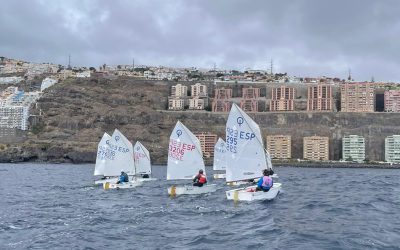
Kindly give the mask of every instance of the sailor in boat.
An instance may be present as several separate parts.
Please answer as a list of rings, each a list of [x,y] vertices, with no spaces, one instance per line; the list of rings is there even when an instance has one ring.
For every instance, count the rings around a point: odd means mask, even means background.
[[[271,170],[265,169],[263,171],[263,177],[260,178],[257,184],[256,192],[257,191],[261,191],[268,192],[273,185],[273,181],[271,177],[270,176],[271,172],[269,171]]]
[[[193,181],[193,183],[194,181],[193,186],[203,187],[202,186],[207,183],[207,179],[205,175],[204,176],[203,171],[204,170],[200,169],[198,174],[194,177]]]
[[[121,184],[127,182],[129,182],[129,178],[128,175],[123,171],[125,170],[121,170],[121,176],[120,174],[119,179],[116,184]]]

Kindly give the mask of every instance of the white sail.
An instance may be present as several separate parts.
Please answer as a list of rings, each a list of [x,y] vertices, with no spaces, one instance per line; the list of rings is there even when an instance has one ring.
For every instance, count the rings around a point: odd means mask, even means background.
[[[98,145],[98,147],[96,161],[94,173],[94,175],[104,175],[104,171],[106,167],[107,161],[109,158],[111,154],[110,148],[106,142],[111,139],[111,136],[106,133],[105,132],[101,140]]]
[[[104,176],[116,176],[120,175],[122,169],[123,171],[129,175],[135,175],[135,170],[133,152],[133,146],[129,141],[119,130],[115,129],[114,133],[112,134],[112,138],[106,142],[110,148],[111,152],[111,156],[108,162],[104,172]]]
[[[225,141],[221,138],[219,138],[214,148],[214,157],[213,170],[218,171],[224,171],[226,168],[226,153],[227,155],[226,145]]]
[[[137,141],[134,147],[134,158],[135,162],[136,174],[151,174],[151,164],[149,152],[139,141]]]
[[[197,137],[193,136],[195,135],[179,121],[178,121],[174,129],[171,134],[170,138],[168,154],[167,176],[167,180],[180,179],[190,179],[194,177],[198,172],[202,168],[205,174],[205,167],[202,154],[200,142]]]
[[[256,123],[242,110],[234,103],[229,114],[226,126],[226,139],[227,153],[226,180],[227,182],[257,178],[262,175],[262,170],[267,168],[266,157],[260,129],[257,123]]]

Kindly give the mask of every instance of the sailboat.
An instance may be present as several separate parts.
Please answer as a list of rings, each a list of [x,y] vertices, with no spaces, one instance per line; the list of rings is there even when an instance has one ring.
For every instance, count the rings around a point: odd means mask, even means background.
[[[248,115],[235,104],[233,104],[229,114],[226,126],[227,159],[226,174],[226,181],[228,182],[250,180],[261,177],[263,169],[271,169],[272,165],[266,155],[260,129],[257,123],[252,120]],[[227,200],[243,201],[264,200],[270,200],[275,198],[281,189],[281,183],[274,183],[273,187],[267,192],[255,192],[257,186],[250,186],[226,191]]]
[[[122,170],[130,176],[135,175],[135,169],[133,153],[133,147],[130,141],[116,128],[112,135],[111,139],[106,142],[110,149],[111,156],[107,161],[106,167],[104,171],[104,176],[119,176]],[[111,179],[107,182],[103,184],[104,189],[111,189],[132,188],[138,186],[142,184],[142,182],[133,179],[126,183],[116,184],[118,178],[114,179]]]
[[[192,179],[198,172],[201,168],[205,172],[205,167],[200,142],[196,136],[185,126],[179,121],[178,121],[170,137],[168,155],[167,176],[167,180]],[[200,187],[190,185],[180,186],[173,186],[168,188],[168,194],[172,196],[186,194],[197,194],[208,193],[216,191],[216,184],[206,184]]]
[[[109,181],[108,177],[104,176],[104,171],[106,167],[107,163],[107,159],[111,156],[111,152],[108,146],[107,141],[111,139],[110,135],[106,133],[104,133],[104,134],[98,145],[96,161],[94,173],[95,176],[103,176],[103,179],[97,180],[96,179],[95,184],[102,184],[108,181]]]
[[[155,178],[150,178],[151,173],[152,173],[151,163],[149,151],[138,141],[137,141],[134,147],[134,158],[136,174],[136,180],[145,181],[151,181],[158,180]],[[147,178],[143,178],[144,174],[150,176]]]
[[[214,153],[213,170],[216,171],[225,171],[226,169],[226,145],[225,141],[221,138],[219,138],[214,148]],[[214,179],[222,179],[226,177],[225,173],[217,173],[213,175]]]

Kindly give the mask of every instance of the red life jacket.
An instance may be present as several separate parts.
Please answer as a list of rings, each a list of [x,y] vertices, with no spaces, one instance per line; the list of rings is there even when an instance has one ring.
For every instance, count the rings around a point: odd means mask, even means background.
[[[205,175],[201,174],[199,174],[199,181],[198,182],[202,184],[206,183],[207,182],[206,177]]]

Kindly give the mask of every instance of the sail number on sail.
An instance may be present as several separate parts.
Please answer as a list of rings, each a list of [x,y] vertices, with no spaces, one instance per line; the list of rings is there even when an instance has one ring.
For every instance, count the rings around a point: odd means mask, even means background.
[[[97,154],[97,158],[100,160],[106,160],[106,159],[110,160],[114,160],[115,156],[115,152],[111,150],[108,146],[99,146]]]
[[[195,145],[194,144],[190,144],[182,143],[179,141],[174,139],[170,139],[169,148],[169,156],[175,159],[182,161],[183,159],[183,157],[186,151],[192,151],[195,149]]]
[[[134,152],[134,158],[137,162],[138,161],[141,159],[146,158],[146,155],[144,153],[140,152]]]
[[[227,127],[226,130],[227,133],[226,138],[226,144],[227,144],[226,148],[229,152],[236,153],[237,153],[237,149],[236,146],[238,142],[238,138],[240,140],[251,140],[255,138],[255,134],[251,132],[241,131]]]
[[[130,149],[126,148],[112,144],[108,139],[106,142],[106,143],[110,148],[112,150],[124,153],[128,153],[130,151],[128,150]]]

